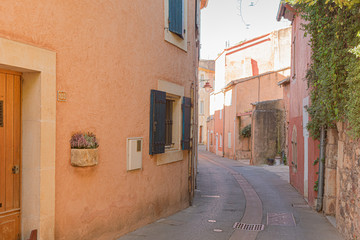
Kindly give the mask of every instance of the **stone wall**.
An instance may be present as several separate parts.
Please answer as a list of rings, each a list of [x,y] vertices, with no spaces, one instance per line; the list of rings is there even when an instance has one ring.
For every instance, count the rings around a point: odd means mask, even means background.
[[[337,175],[337,171],[338,149],[338,133],[336,129],[328,129],[327,132],[325,160],[325,178],[324,195],[323,210],[326,215],[335,215],[336,209],[336,199],[337,191],[336,193],[337,187],[336,185],[337,181],[336,179]]]
[[[337,173],[337,196],[336,213],[337,227],[341,233],[345,236],[346,239],[360,239],[360,180],[359,176],[360,172],[360,146],[359,141],[354,140],[346,134],[346,124],[342,123],[337,123],[338,137],[338,150]]]
[[[259,165],[267,163],[267,158],[274,159],[277,154],[278,149],[283,150],[284,141],[285,137],[284,118],[284,113],[285,115],[283,100],[274,100],[270,101],[265,101],[256,103],[254,109],[252,116],[252,132],[251,136],[252,140],[252,153],[251,164],[255,165]]]

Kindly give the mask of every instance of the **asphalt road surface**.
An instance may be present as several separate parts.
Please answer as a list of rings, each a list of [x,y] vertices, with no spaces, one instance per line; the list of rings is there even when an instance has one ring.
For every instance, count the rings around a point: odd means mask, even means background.
[[[257,239],[262,240],[323,240],[337,240],[342,238],[337,231],[322,214],[317,213],[308,206],[302,197],[288,182],[288,168],[284,166],[264,166],[260,167],[250,166],[245,162],[226,159],[205,151],[199,151],[199,162],[197,184],[193,206],[141,228],[122,237],[118,240],[227,240]],[[238,223],[235,230],[234,223]]]

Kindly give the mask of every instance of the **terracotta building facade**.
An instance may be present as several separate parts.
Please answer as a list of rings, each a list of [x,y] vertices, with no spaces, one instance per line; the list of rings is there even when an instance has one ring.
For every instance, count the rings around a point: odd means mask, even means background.
[[[214,90],[211,94],[210,99],[210,120],[208,123],[209,132],[212,132],[209,149],[210,151],[222,156],[235,159],[252,159],[252,142],[251,137],[244,137],[241,133],[246,126],[251,125],[252,119],[253,103],[283,98],[283,91],[277,84],[290,75],[290,42],[291,28],[285,28],[260,36],[224,50],[215,61],[215,79]]]
[[[0,17],[0,103],[1,107],[0,142],[1,169],[5,169],[0,175],[0,226],[11,227],[4,239],[28,239],[32,230],[37,230],[37,239],[114,239],[139,227],[187,207],[192,197],[194,183],[189,181],[193,169],[196,144],[189,141],[196,129],[195,113],[197,106],[191,107],[197,98],[196,93],[198,62],[200,4],[206,7],[207,1],[184,1],[161,0],[148,3],[141,1],[47,1],[27,1],[17,2],[4,0],[0,4],[1,9],[7,9]],[[95,133],[98,140],[98,164],[91,167],[75,167],[70,164],[70,137],[78,131]],[[172,118],[172,125],[162,134],[163,126],[154,120],[156,116],[165,123],[165,118]],[[129,167],[132,163],[133,152],[140,166],[134,168]],[[163,140],[166,132],[170,140],[168,145]],[[154,92],[159,92],[163,98],[153,98]],[[170,108],[160,113],[165,104]],[[179,10],[184,14],[173,14]]]
[[[199,93],[198,112],[199,116],[198,123],[198,140],[199,144],[208,145],[209,143],[208,138],[209,140],[209,132],[207,128],[207,123],[209,116],[210,93],[214,84],[215,70],[215,62],[212,60],[200,60],[199,63],[199,72],[198,70],[199,78],[198,76],[199,82],[199,87],[198,91]]]

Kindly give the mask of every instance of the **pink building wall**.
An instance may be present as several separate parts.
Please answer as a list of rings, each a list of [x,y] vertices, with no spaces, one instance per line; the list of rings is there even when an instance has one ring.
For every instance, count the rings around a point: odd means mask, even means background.
[[[305,151],[303,129],[305,124],[303,121],[304,107],[304,99],[309,96],[309,92],[307,88],[307,83],[305,79],[306,72],[311,61],[311,49],[308,43],[310,39],[309,36],[304,38],[304,33],[301,29],[301,25],[304,21],[299,17],[295,17],[292,26],[293,26],[292,35],[292,58],[291,71],[290,90],[289,113],[289,118],[288,141],[293,140],[293,132],[294,126],[297,130],[297,168],[294,164],[293,153],[293,149],[290,142],[288,143],[289,149],[290,182],[296,189],[307,197],[310,205],[314,205],[317,194],[313,189],[317,176],[318,166],[313,166],[313,163],[319,155],[318,142],[313,140],[311,137],[308,137],[308,171],[307,175],[308,181],[307,187],[308,191],[306,192],[304,177],[305,162],[304,149]]]
[[[91,0],[83,1],[18,1],[2,0],[0,6],[4,10],[0,17],[0,37],[50,50],[56,52],[56,89],[67,93],[67,101],[56,103],[56,119],[55,232],[55,239],[113,239],[159,218],[175,212],[188,206],[188,154],[184,154],[183,160],[174,163],[158,166],[156,160],[157,156],[149,156],[149,131],[150,89],[157,89],[158,80],[164,80],[184,87],[184,95],[190,97],[191,84],[195,79],[197,53],[195,41],[195,1],[188,1],[188,48],[186,52],[164,40],[164,1],[155,1],[149,4],[139,0],[129,1],[121,0],[116,2]],[[75,168],[70,165],[70,136],[77,131],[93,131],[99,140],[99,165],[92,168]],[[126,139],[130,137],[143,137],[143,170],[126,172]]]
[[[260,101],[279,99],[283,99],[283,90],[276,84],[289,75],[290,55],[291,28],[285,28],[244,42],[232,47],[225,49],[222,53],[216,60],[215,90],[213,95],[222,94],[230,94],[232,98],[220,106],[216,101],[210,102],[215,110],[214,121],[215,132],[220,130],[223,137],[224,156],[235,159],[240,158],[251,158],[251,144],[250,140],[242,138],[239,133],[243,127],[251,123],[251,114],[242,115],[252,110],[252,103]],[[221,108],[224,114],[224,119],[220,120],[217,113]],[[225,93],[220,93],[222,89]],[[221,126],[225,126],[223,130]]]

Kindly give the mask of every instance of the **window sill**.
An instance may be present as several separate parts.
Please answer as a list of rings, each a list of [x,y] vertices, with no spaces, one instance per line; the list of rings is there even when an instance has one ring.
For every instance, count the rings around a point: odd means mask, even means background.
[[[157,155],[157,165],[160,165],[167,164],[183,160],[183,152],[182,150],[174,149],[166,149],[165,153]]]

